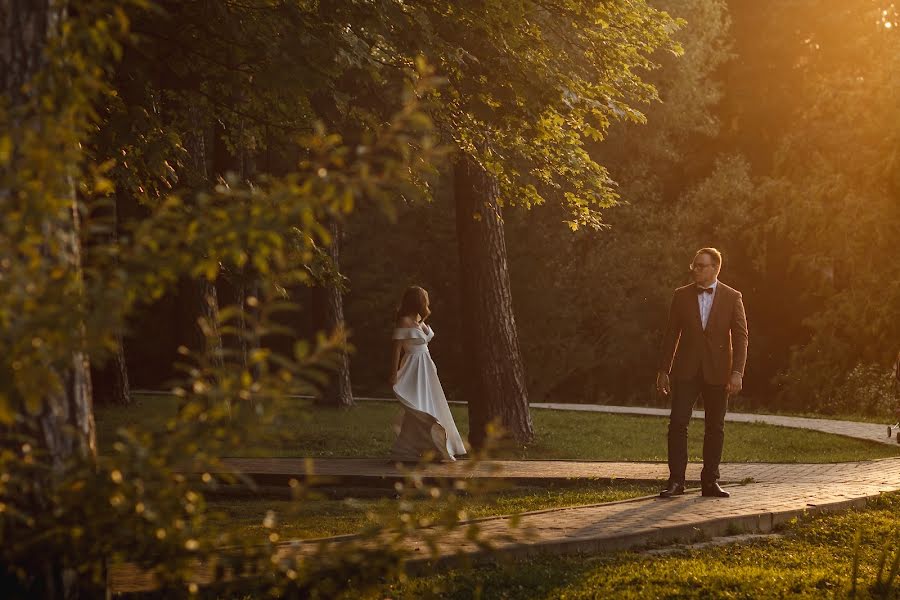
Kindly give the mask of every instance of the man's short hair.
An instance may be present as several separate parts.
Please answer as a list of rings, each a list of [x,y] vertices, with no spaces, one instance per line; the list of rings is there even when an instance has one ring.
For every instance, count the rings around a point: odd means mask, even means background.
[[[712,260],[716,267],[721,267],[722,263],[722,256],[721,252],[717,249],[712,247],[705,247],[707,248],[702,248],[695,253],[695,258],[701,254],[707,254]]]

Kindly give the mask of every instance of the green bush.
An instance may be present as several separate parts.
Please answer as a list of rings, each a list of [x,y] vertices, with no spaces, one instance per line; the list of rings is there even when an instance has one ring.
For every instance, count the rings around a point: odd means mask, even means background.
[[[857,363],[846,376],[843,382],[823,406],[825,410],[834,412],[855,408],[869,415],[889,415],[900,406],[900,398],[893,375],[892,370],[877,364],[867,363]]]

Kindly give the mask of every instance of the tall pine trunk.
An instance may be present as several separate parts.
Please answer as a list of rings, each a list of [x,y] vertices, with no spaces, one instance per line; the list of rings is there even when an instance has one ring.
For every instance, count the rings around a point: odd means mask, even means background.
[[[59,388],[45,397],[38,420],[41,440],[54,466],[59,469],[70,457],[79,456],[90,458],[96,456],[96,447],[89,357],[81,350],[75,348],[70,355],[52,367],[60,384]],[[51,40],[59,34],[66,17],[65,3],[48,0],[5,0],[0,8],[2,18],[0,70],[4,95],[11,99],[13,112],[35,100],[27,94],[41,93],[32,89],[25,92],[23,88],[45,65],[44,51]],[[60,205],[57,214],[46,214],[40,226],[46,240],[63,240],[56,244],[48,244],[45,258],[48,269],[58,268],[76,280],[76,287],[80,288],[82,265],[80,241],[80,220],[74,183],[62,168],[51,175],[60,180],[43,182],[51,190],[64,190],[65,205]],[[27,110],[13,125],[15,132],[41,127],[40,119]],[[83,298],[76,298],[75,302],[83,302]]]
[[[219,301],[215,281],[211,281],[205,277],[201,277],[196,280],[197,294],[195,301],[199,300],[199,313],[205,320],[209,328],[207,334],[201,331],[204,335],[203,348],[207,356],[211,357],[213,366],[217,368],[222,368],[224,361],[224,346],[219,324]],[[207,189],[210,185],[209,168],[210,157],[207,151],[207,140],[210,135],[211,128],[207,125],[205,117],[200,110],[192,107],[190,113],[194,126],[187,137],[187,148],[194,174],[193,181],[195,186],[199,189]]]
[[[318,328],[330,332],[344,325],[343,300],[340,286],[328,283],[323,283],[313,288],[312,292],[314,324]],[[350,378],[349,359],[346,347],[342,347],[338,357],[335,371],[331,375],[328,383],[317,399],[317,404],[335,407],[349,407],[353,405],[353,398]],[[327,250],[335,272],[339,272],[339,256],[341,229],[336,220],[330,219],[329,226],[331,237],[331,244]]]
[[[314,329],[330,332],[344,325],[343,296],[340,287],[326,281],[319,284],[312,291],[312,312],[314,320]],[[336,407],[348,407],[353,405],[348,352],[345,345],[340,351],[335,370],[331,375],[328,383],[317,399],[317,404]],[[312,94],[310,100],[319,118],[323,120],[329,129],[346,129],[350,129],[329,94],[320,91]],[[328,224],[331,236],[331,244],[327,249],[335,274],[340,272],[339,254],[343,229],[335,218],[330,218]],[[327,6],[323,4],[318,8],[324,17],[328,13]]]
[[[530,443],[534,435],[512,303],[503,224],[496,180],[468,157],[460,157],[455,165],[454,182],[461,284],[461,300],[466,378],[464,385],[468,407],[470,428],[469,441],[476,448],[483,447],[488,424],[494,421],[502,427],[506,435],[519,443]]]
[[[65,2],[49,0],[3,0],[0,5],[0,93],[10,103],[5,107],[12,117],[10,130],[2,132],[12,138],[13,155],[6,168],[20,168],[17,149],[28,131],[52,153],[60,143],[61,156],[31,177],[41,182],[39,191],[29,190],[28,184],[16,189],[0,189],[0,197],[15,212],[17,203],[30,202],[39,213],[22,212],[30,221],[21,226],[40,232],[45,242],[41,249],[41,265],[33,270],[33,284],[51,291],[45,302],[59,302],[58,294],[64,294],[74,315],[84,309],[80,214],[72,172],[79,166],[66,161],[77,161],[78,154],[47,130],[61,114],[63,109],[57,106],[53,113],[42,114],[47,108],[38,95],[45,94],[41,86],[25,87],[46,65],[45,50],[60,34],[67,16]],[[33,510],[50,510],[54,482],[71,459],[92,460],[96,458],[96,441],[89,356],[83,349],[84,324],[76,322],[67,326],[76,337],[72,347],[60,348],[61,354],[45,365],[45,376],[55,384],[40,399],[33,430],[37,456],[46,456],[50,466],[45,478],[34,482]],[[82,576],[68,567],[60,556],[50,553],[40,557],[44,565],[35,589],[47,598],[78,598],[84,582],[78,580]],[[26,329],[36,323],[28,322],[36,316],[39,324],[42,314],[18,315]],[[61,74],[53,86],[65,86],[65,76]],[[55,273],[64,273],[62,282]],[[32,412],[23,406],[22,414]]]
[[[262,341],[255,327],[251,329],[248,325],[248,317],[258,324],[261,314],[256,301],[248,302],[250,298],[259,299],[261,289],[259,280],[253,267],[252,260],[238,270],[236,275],[238,303],[241,309],[238,325],[239,333],[239,341],[243,367],[248,370],[253,369],[258,376],[258,370],[250,364],[250,353],[260,349]],[[244,121],[241,117],[238,126],[238,142],[236,150],[236,155],[232,157],[234,167],[243,184],[249,184],[251,179],[256,174],[256,161],[254,156],[247,148],[244,136]],[[249,254],[253,251],[247,247],[246,252]],[[238,95],[237,104],[243,99]]]
[[[113,405],[126,406],[131,404],[132,400],[125,356],[124,342],[121,333],[116,333],[116,350],[101,367],[92,363],[91,376],[93,387],[93,395],[97,405]]]
[[[92,361],[91,370],[91,375],[93,387],[93,395],[95,403],[99,405],[116,405],[123,406],[130,405],[132,401],[125,354],[125,349],[122,331],[120,328],[115,334],[115,350],[103,365],[99,365]],[[109,225],[109,235],[105,237],[104,243],[118,244],[119,215],[118,210],[118,198],[113,198]]]

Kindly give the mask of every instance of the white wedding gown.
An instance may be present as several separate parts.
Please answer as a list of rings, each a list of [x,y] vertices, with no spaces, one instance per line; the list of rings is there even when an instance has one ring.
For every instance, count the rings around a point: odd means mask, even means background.
[[[402,340],[404,354],[393,391],[405,410],[400,432],[392,450],[392,457],[399,460],[417,460],[427,451],[435,452],[445,460],[455,460],[453,457],[467,452],[454,421],[439,380],[437,370],[428,350],[428,343],[434,336],[434,332],[426,323],[422,328],[396,328],[393,333],[393,340]]]

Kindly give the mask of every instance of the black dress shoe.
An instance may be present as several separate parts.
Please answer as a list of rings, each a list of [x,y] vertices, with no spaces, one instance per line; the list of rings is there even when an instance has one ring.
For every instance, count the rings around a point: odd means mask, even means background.
[[[726,498],[730,497],[730,493],[721,488],[718,483],[711,483],[709,484],[702,484],[701,489],[701,495],[705,497],[715,497]]]
[[[677,482],[673,482],[668,484],[667,488],[663,490],[658,495],[663,498],[670,498],[679,495],[683,495],[685,491],[685,487],[684,483]]]

